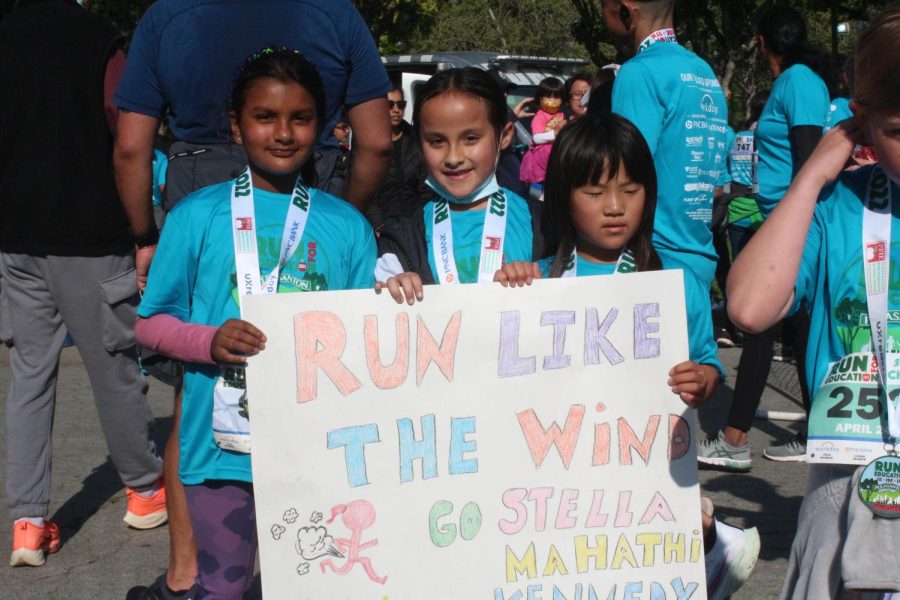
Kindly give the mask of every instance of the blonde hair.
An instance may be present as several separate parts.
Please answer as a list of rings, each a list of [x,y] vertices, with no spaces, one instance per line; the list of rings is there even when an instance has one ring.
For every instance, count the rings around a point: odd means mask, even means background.
[[[874,111],[895,111],[900,109],[900,53],[900,2],[894,2],[873,19],[859,40],[854,62],[855,77],[853,98],[861,107]]]

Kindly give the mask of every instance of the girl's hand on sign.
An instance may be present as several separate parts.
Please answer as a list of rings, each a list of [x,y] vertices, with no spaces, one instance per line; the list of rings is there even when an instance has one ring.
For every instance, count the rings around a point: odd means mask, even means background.
[[[668,383],[671,387],[673,393],[677,394],[685,404],[694,408],[704,405],[711,397],[718,378],[718,374],[715,368],[709,365],[700,364],[689,360],[677,365],[670,370]]]
[[[504,287],[522,287],[526,285],[531,285],[534,279],[540,279],[542,275],[538,264],[525,261],[517,261],[504,264],[501,269],[496,271],[493,280],[500,283]]]
[[[266,336],[257,328],[248,322],[238,319],[228,319],[216,332],[213,337],[210,348],[210,355],[217,363],[229,363],[246,364],[246,357],[255,355],[265,348]]]
[[[413,305],[415,301],[421,302],[424,296],[422,280],[418,273],[410,272],[405,272],[395,276],[388,278],[386,283],[377,282],[375,288],[377,293],[386,287],[392,297],[399,305],[405,301],[408,305]]]

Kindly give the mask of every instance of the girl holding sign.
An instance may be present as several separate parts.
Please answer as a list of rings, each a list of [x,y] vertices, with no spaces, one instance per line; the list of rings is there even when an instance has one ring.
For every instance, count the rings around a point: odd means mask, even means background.
[[[506,286],[524,286],[539,278],[577,277],[647,271],[665,268],[681,268],[684,275],[691,359],[674,366],[670,372],[669,385],[685,404],[695,407],[704,404],[710,399],[723,371],[716,354],[717,347],[713,335],[708,291],[690,269],[669,259],[663,264],[651,241],[656,200],[657,179],[651,153],[643,137],[631,122],[613,113],[594,115],[589,113],[566,127],[557,139],[548,164],[545,192],[548,243],[553,255],[537,262],[514,262],[506,264],[495,274],[495,280]],[[752,570],[759,551],[759,535],[754,529],[744,531],[714,520],[711,508],[706,507],[703,516],[708,598],[719,599],[729,596],[744,583]]]
[[[233,137],[246,150],[249,166],[237,179],[200,190],[183,199],[169,215],[153,264],[135,330],[141,344],[186,362],[180,445],[180,478],[184,484],[199,560],[198,586],[203,597],[242,598],[252,579],[257,537],[250,461],[248,404],[244,388],[244,360],[265,348],[266,336],[251,324],[240,319],[242,298],[247,295],[372,287],[376,248],[373,233],[364,217],[348,203],[308,186],[316,176],[310,156],[322,129],[325,104],[323,86],[315,67],[296,50],[267,48],[250,57],[234,83],[231,99]]]
[[[395,299],[402,301],[401,286],[409,303],[422,298],[422,284],[446,284],[491,282],[495,271],[505,262],[532,259],[541,248],[537,213],[526,200],[497,184],[496,171],[499,155],[510,143],[514,128],[507,121],[507,108],[502,89],[487,72],[476,68],[444,70],[432,77],[417,92],[413,116],[429,175],[425,183],[435,192],[435,198],[413,214],[390,220],[378,230],[380,255],[376,276],[380,286],[386,284]]]
[[[900,592],[897,550],[900,542],[900,474],[897,440],[900,436],[900,404],[897,400],[900,329],[897,325],[900,286],[890,260],[900,241],[900,207],[892,204],[900,195],[900,82],[900,8],[895,4],[873,20],[861,37],[855,59],[856,82],[851,104],[855,117],[830,129],[794,180],[788,192],[736,260],[728,281],[729,314],[740,327],[762,332],[805,302],[810,307],[811,321],[807,373],[815,388],[810,416],[807,461],[812,462],[782,598],[885,597],[870,591]],[[880,162],[850,172],[844,169],[857,143],[872,143]]]

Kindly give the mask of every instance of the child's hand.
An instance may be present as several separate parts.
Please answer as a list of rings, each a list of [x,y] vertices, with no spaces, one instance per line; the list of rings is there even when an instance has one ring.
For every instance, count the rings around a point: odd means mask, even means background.
[[[417,299],[420,303],[423,299],[423,286],[421,278],[417,273],[411,272],[405,272],[395,276],[389,277],[386,283],[377,282],[375,288],[377,293],[386,287],[393,298],[398,304],[402,304],[405,300],[411,306]]]
[[[863,135],[855,119],[848,119],[841,122],[824,135],[810,157],[804,165],[800,172],[818,178],[818,182],[823,187],[836,179],[844,169],[856,145],[863,142]]]
[[[501,269],[496,271],[494,276],[493,281],[498,282],[504,287],[522,287],[525,285],[530,285],[534,279],[540,279],[542,276],[539,266],[535,263],[524,261],[517,261],[504,264]]]
[[[213,360],[220,363],[229,363],[246,364],[246,357],[255,355],[265,348],[266,336],[257,328],[248,322],[238,319],[229,319],[216,331],[211,342],[210,353]]]
[[[677,365],[670,370],[668,382],[673,392],[679,396],[683,402],[689,406],[696,408],[708,402],[718,380],[718,374],[715,368],[709,365],[701,364],[688,360]]]

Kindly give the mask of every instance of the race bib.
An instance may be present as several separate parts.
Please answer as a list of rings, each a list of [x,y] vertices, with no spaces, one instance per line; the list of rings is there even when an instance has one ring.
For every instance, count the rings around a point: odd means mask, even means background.
[[[245,378],[245,368],[240,366],[220,365],[220,373],[215,385],[214,392],[213,421],[213,433],[216,444],[223,449],[243,453],[250,453],[251,449],[249,415],[249,408],[247,400]]]
[[[874,354],[867,352],[858,352],[846,356],[830,364],[828,373],[815,395],[810,412],[807,448],[807,461],[813,463],[825,463],[865,465],[886,452],[883,432],[886,427],[887,406],[879,384],[879,374]],[[900,353],[888,352],[885,361],[887,365],[885,381],[891,405],[895,405],[900,388]]]

